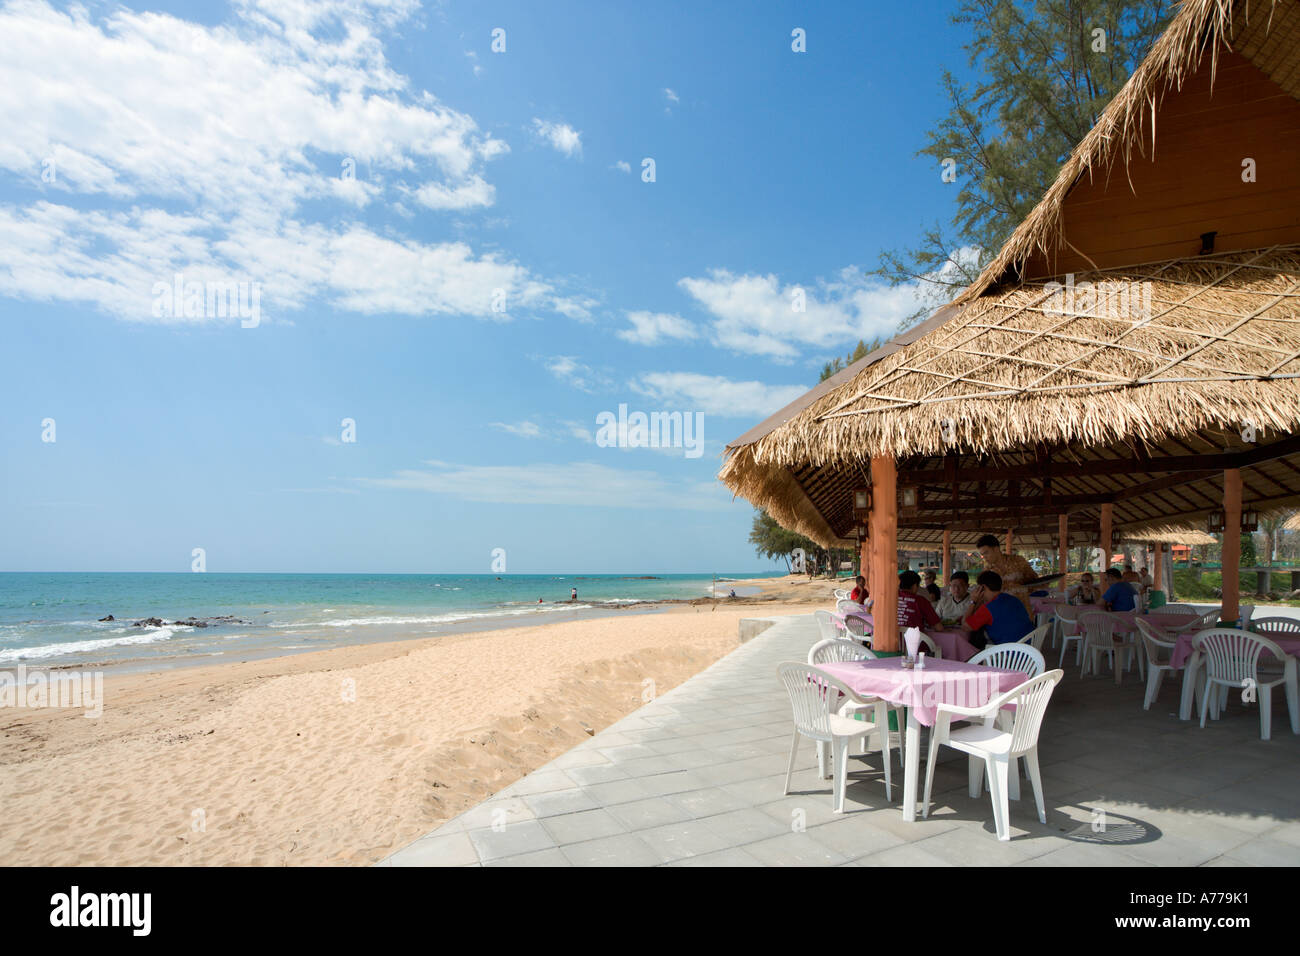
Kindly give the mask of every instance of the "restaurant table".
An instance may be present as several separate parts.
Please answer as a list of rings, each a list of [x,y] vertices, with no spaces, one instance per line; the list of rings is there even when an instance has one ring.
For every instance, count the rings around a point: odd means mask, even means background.
[[[876,697],[907,709],[906,734],[904,752],[904,784],[903,819],[909,822],[915,821],[920,757],[920,725],[933,726],[939,705],[946,704],[977,708],[1028,680],[1028,675],[1022,672],[946,660],[927,660],[924,669],[904,669],[901,657],[872,660],[826,663],[819,667],[839,680],[861,697]]]
[[[928,630],[923,632],[933,640],[941,653],[943,660],[955,660],[959,662],[965,662],[978,653],[978,649],[970,643],[965,632],[952,629],[943,630]]]
[[[1030,597],[1031,607],[1036,615],[1049,614],[1054,613],[1055,607],[1064,604],[1068,604],[1068,600],[1065,596],[1049,595],[1049,596]]]
[[[1184,720],[1190,719],[1195,692],[1195,683],[1198,676],[1202,658],[1201,652],[1193,647],[1193,640],[1200,630],[1183,632],[1177,636],[1176,643],[1170,662],[1173,667],[1184,671],[1182,692],[1180,700],[1179,719]],[[1300,656],[1300,638],[1282,638],[1270,637],[1287,656]],[[1267,655],[1270,659],[1272,655],[1265,651],[1261,656]]]

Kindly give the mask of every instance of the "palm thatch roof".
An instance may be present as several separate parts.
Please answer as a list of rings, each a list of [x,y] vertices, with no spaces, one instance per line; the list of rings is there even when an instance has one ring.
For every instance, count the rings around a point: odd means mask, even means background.
[[[1218,544],[1218,539],[1204,530],[1185,525],[1169,525],[1161,527],[1154,527],[1141,530],[1134,530],[1123,533],[1120,538],[1120,543],[1182,545],[1191,547],[1196,546]]]
[[[1006,278],[1015,278],[1027,259],[1036,252],[1050,256],[1065,240],[1062,214],[1064,202],[1072,188],[1082,179],[1110,175],[1115,165],[1126,165],[1135,151],[1141,156],[1154,149],[1157,109],[1167,92],[1180,89],[1188,77],[1207,65],[1212,78],[1223,50],[1232,49],[1248,58],[1288,93],[1300,99],[1300,53],[1294,41],[1300,30],[1300,9],[1293,3],[1271,0],[1184,0],[1177,14],[1147,56],[1072,153],[1041,201],[1018,227],[972,285],[956,299],[959,304],[972,301]]]
[[[1300,4],[1188,0],[1132,78],[1067,162],[1055,184],[972,287],[926,322],[855,363],[730,444],[719,478],[736,493],[767,509],[778,522],[825,544],[844,545],[854,537],[853,489],[867,485],[871,457],[888,456],[899,462],[899,483],[919,487],[922,505],[900,519],[900,539],[929,541],[951,528],[955,543],[1013,526],[1020,541],[1055,538],[1056,514],[1069,513],[1072,534],[1095,535],[1103,506],[1111,506],[1117,535],[1202,523],[1223,504],[1223,469],[1243,469],[1244,501],[1260,510],[1300,504],[1300,220],[1291,244],[1096,270],[1065,280],[1036,279],[1005,284],[1030,254],[1062,240],[1061,205],[1072,184],[1095,167],[1127,158],[1153,126],[1158,99],[1208,58],[1209,69],[1229,39],[1294,97],[1300,98]]]

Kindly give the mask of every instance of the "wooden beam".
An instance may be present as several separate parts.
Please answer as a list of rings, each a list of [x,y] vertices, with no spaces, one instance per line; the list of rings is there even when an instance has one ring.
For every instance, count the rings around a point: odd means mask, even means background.
[[[1104,574],[1110,566],[1112,551],[1113,516],[1112,511],[1113,506],[1108,503],[1102,505],[1101,509],[1099,539],[1099,547],[1102,552],[1100,568],[1100,574]]]
[[[942,551],[942,576],[941,587],[947,585],[952,573],[952,554],[951,531],[950,529],[945,528],[943,532]]]
[[[1068,530],[1068,518],[1067,514],[1060,514],[1058,521],[1058,535],[1059,569],[1062,575],[1058,582],[1058,589],[1064,592],[1066,585],[1066,579],[1065,574],[1068,569],[1069,535]]]
[[[1245,451],[1150,458],[1145,456],[1077,461],[1056,461],[1046,464],[1036,462],[1020,465],[967,468],[959,472],[958,479],[964,482],[1058,477],[1072,478],[1087,475],[1137,474],[1170,472],[1239,469],[1300,453],[1300,435],[1294,435],[1273,443],[1259,446]],[[919,469],[899,472],[898,481],[907,484],[943,481],[945,471],[938,469]]]
[[[1239,579],[1242,497],[1242,485],[1240,469],[1225,469],[1224,476],[1224,529],[1222,539],[1222,606],[1221,621],[1227,626],[1234,625],[1239,617],[1239,600],[1240,592]]]
[[[900,650],[897,622],[898,590],[897,579],[897,547],[898,513],[897,475],[895,460],[891,457],[876,457],[871,460],[872,504],[870,519],[871,564],[873,577],[872,587],[874,631],[872,645],[874,650],[890,652]]]

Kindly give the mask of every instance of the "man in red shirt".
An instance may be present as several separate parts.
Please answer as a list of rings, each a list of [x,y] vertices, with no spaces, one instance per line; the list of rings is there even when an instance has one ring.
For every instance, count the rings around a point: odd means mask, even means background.
[[[908,570],[899,574],[899,589],[897,621],[900,632],[911,627],[937,627],[940,623],[940,619],[930,602],[917,594],[921,579],[916,572]]]

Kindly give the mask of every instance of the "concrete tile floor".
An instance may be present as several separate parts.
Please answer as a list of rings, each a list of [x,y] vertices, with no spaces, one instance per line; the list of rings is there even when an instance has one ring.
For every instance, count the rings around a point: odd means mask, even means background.
[[[691,679],[381,862],[381,866],[715,865],[1031,865],[1035,866],[1300,865],[1300,738],[1290,733],[1283,694],[1275,695],[1272,741],[1260,741],[1257,707],[1232,700],[1223,718],[1206,726],[1176,720],[1180,681],[1167,679],[1151,711],[1142,711],[1143,686],[1135,674],[1117,688],[1109,676],[1080,678],[1071,653],[1039,739],[1047,811],[1047,825],[1038,822],[1027,780],[1011,810],[1012,840],[1002,843],[995,836],[989,799],[968,797],[964,756],[941,751],[930,817],[905,824],[900,809],[903,770],[894,752],[892,801],[886,798],[879,754],[852,759],[845,814],[832,813],[830,781],[817,778],[814,745],[802,741],[789,796],[782,792],[792,730],[789,701],[774,672],[779,661],[803,660],[818,636],[811,616],[777,618],[771,628]]]

